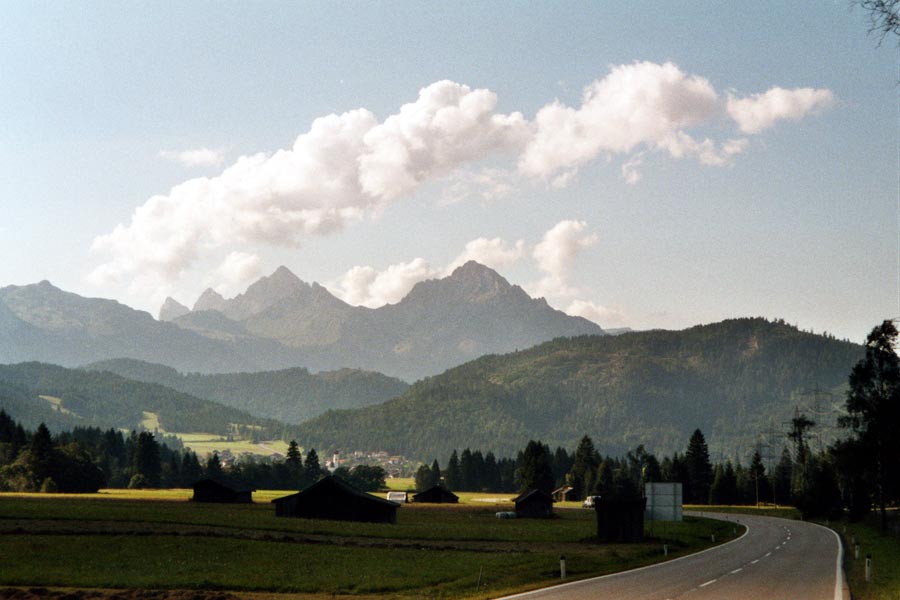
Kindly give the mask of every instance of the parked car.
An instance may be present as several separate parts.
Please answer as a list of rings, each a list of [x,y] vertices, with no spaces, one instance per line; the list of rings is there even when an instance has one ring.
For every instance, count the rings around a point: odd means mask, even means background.
[[[582,504],[584,508],[594,508],[595,500],[601,497],[597,495],[593,495],[585,498]]]

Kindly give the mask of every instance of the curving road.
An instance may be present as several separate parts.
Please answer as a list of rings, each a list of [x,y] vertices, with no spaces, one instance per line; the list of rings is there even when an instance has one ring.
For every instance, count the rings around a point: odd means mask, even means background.
[[[842,548],[837,534],[827,528],[811,523],[759,516],[711,513],[689,513],[744,524],[748,529],[740,538],[714,548],[659,564],[611,575],[579,581],[507,597],[501,600],[528,600],[549,599],[572,600],[674,600],[678,598],[693,600],[756,600],[761,598],[773,600],[848,600],[849,596],[841,568]]]

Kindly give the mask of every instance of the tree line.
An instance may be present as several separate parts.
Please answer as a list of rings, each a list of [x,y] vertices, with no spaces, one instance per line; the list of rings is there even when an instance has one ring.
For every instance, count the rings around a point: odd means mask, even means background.
[[[164,437],[161,443],[154,434],[146,431],[125,433],[115,429],[102,430],[94,427],[78,428],[53,436],[43,422],[32,433],[0,408],[0,491],[37,492],[95,492],[101,488],[189,488],[200,479],[211,478],[237,486],[258,489],[301,490],[329,473],[321,466],[315,449],[311,449],[303,456],[296,441],[291,441],[285,458],[246,457],[232,464],[224,464],[216,451],[201,460],[195,452],[181,448],[178,438]],[[340,467],[333,473],[361,490],[370,491],[384,488],[386,473],[380,466],[358,465],[351,469]]]

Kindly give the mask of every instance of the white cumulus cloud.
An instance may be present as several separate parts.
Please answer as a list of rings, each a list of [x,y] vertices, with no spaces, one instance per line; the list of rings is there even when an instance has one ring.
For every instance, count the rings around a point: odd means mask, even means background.
[[[797,119],[831,105],[833,97],[829,90],[802,88],[791,90],[774,87],[764,93],[737,99],[731,92],[724,101],[706,78],[685,72],[673,63],[638,62],[611,67],[609,74],[587,86],[577,108],[555,101],[540,108],[531,122],[518,112],[498,113],[496,93],[450,81],[439,81],[420,90],[416,98],[382,121],[365,108],[320,117],[286,149],[240,157],[216,176],[193,178],[149,199],[135,209],[129,220],[94,238],[93,247],[101,261],[87,277],[96,285],[128,282],[132,291],[160,288],[184,278],[196,265],[228,251],[244,251],[255,245],[296,246],[310,236],[327,234],[382,211],[390,204],[432,182],[442,183],[444,204],[472,196],[487,200],[508,196],[523,182],[542,181],[555,188],[572,184],[585,164],[599,158],[622,157],[621,174],[628,183],[638,183],[646,153],[659,152],[713,166],[726,165],[749,146],[746,138],[715,140],[690,130],[722,121],[746,134],[759,133],[780,119]],[[543,291],[571,292],[547,239],[534,252],[546,275]],[[194,165],[218,165],[225,159],[223,150],[203,148],[161,153],[165,157]],[[372,303],[395,295],[381,291],[363,302]]]
[[[519,170],[529,176],[548,178],[560,172],[566,172],[596,158],[600,153],[627,154],[644,145],[662,146],[684,129],[704,122],[716,113],[718,96],[712,85],[703,77],[687,74],[671,63],[636,62],[632,64],[613,67],[610,74],[586,87],[583,93],[581,106],[577,108],[568,107],[557,101],[547,105],[538,111],[535,121],[536,132],[519,160]]]
[[[742,133],[755,134],[773,126],[777,120],[798,120],[811,113],[815,113],[830,107],[834,101],[833,93],[827,89],[802,88],[786,89],[776,86],[761,94],[756,94],[743,98],[738,98],[729,93],[727,104],[727,112],[738,125]]]
[[[445,80],[421,89],[417,101],[405,105],[381,124],[369,110],[360,109],[316,119],[308,132],[298,137],[290,149],[242,157],[216,177],[192,179],[171,189],[168,194],[155,196],[136,209],[129,224],[120,224],[110,233],[96,237],[93,248],[111,257],[91,273],[88,280],[101,284],[132,277],[171,279],[187,270],[202,254],[235,242],[296,246],[304,236],[331,232],[380,209],[425,182],[444,175],[468,163],[521,146],[529,128],[521,114],[495,114],[496,95],[488,90],[475,89]]]
[[[626,316],[624,312],[619,309],[603,306],[587,300],[573,300],[564,311],[568,314],[574,316],[579,316],[589,320],[605,328],[623,327],[626,323]]]
[[[369,266],[355,266],[337,279],[326,284],[327,289],[339,298],[352,305],[374,308],[385,305],[398,302],[420,281],[440,276],[442,270],[432,268],[424,258],[416,258],[408,262],[395,264],[381,271]]]
[[[178,151],[166,150],[160,151],[159,156],[168,160],[172,160],[178,162],[187,167],[214,167],[219,166],[224,163],[227,150],[222,148],[214,149],[203,147],[201,148]]]
[[[225,295],[234,294],[244,290],[248,285],[262,276],[263,272],[262,260],[256,254],[234,251],[227,255],[220,265],[214,271],[214,276],[217,286]]]
[[[579,254],[583,249],[593,246],[599,239],[596,233],[587,232],[587,222],[574,220],[565,220],[558,223],[544,234],[543,238],[534,248],[532,254],[537,266],[545,275],[529,288],[534,295],[548,297],[563,297],[576,295],[580,291],[571,285],[570,280],[571,271]]]
[[[458,267],[471,260],[475,261],[496,270],[512,265],[524,256],[526,252],[524,239],[511,244],[499,237],[490,239],[482,237],[470,241],[466,245],[462,253],[451,262],[444,271],[447,276]]]

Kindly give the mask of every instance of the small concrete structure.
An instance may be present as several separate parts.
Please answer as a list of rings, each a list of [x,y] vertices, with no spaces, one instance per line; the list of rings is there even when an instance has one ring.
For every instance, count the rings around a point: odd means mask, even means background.
[[[190,501],[206,503],[252,503],[252,489],[235,489],[228,484],[222,481],[207,478],[197,481],[193,486],[194,494]]]
[[[400,504],[406,503],[408,500],[408,496],[407,492],[391,491],[387,492],[386,499],[393,502]]]
[[[276,516],[367,522],[395,523],[398,504],[360,491],[335,476],[327,476],[298,493],[273,500],[276,508]]]
[[[413,502],[418,503],[458,503],[459,497],[450,491],[439,485],[435,485],[428,489],[413,495]]]
[[[655,482],[645,483],[646,511],[646,519],[652,521],[682,521],[683,514],[682,489],[682,483],[666,483]]]
[[[597,516],[597,535],[599,540],[603,542],[622,542],[633,543],[642,542],[644,538],[644,515],[646,500],[645,498],[634,500],[608,500],[601,496],[595,498],[594,508]]]
[[[520,518],[548,518],[553,516],[553,499],[551,495],[541,490],[533,489],[522,494],[514,499],[516,516]]]

